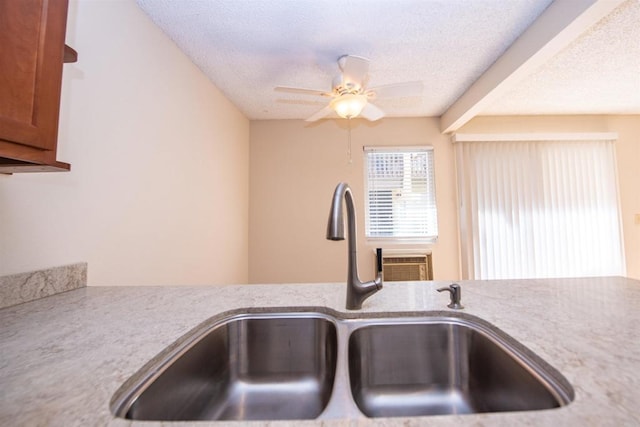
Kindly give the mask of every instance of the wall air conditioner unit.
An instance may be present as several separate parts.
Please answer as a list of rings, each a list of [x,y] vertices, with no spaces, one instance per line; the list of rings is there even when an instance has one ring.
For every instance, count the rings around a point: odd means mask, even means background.
[[[433,280],[432,261],[432,257],[431,253],[409,253],[405,254],[397,253],[389,253],[390,251],[386,255],[383,251],[382,263],[383,273],[383,279],[385,282],[394,281],[416,281]]]

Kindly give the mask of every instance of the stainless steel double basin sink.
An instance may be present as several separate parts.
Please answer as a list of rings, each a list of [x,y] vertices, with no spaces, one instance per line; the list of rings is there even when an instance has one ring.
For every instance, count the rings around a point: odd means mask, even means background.
[[[353,318],[324,309],[305,311],[282,310],[267,312],[238,312],[211,319],[193,330],[146,365],[117,391],[111,402],[112,412],[119,417],[138,420],[273,420],[419,416],[550,409],[569,404],[574,398],[573,388],[561,374],[515,340],[486,322],[470,315],[446,312],[413,316],[390,314],[383,317],[360,314]]]

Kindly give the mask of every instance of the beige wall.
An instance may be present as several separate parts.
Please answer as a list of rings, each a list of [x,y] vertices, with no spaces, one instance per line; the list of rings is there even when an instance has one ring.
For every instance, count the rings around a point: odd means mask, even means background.
[[[346,277],[346,242],[332,242],[325,239],[325,230],[331,196],[338,181],[346,181],[351,185],[357,202],[360,269],[362,279],[371,279],[374,259],[372,249],[376,246],[367,242],[364,236],[364,205],[362,145],[407,145],[430,144],[435,147],[437,197],[440,235],[438,242],[433,247],[435,279],[459,279],[458,234],[453,153],[449,138],[439,133],[437,118],[392,119],[388,118],[376,123],[355,120],[352,133],[353,165],[346,164],[346,123],[330,120],[312,124],[293,120],[251,122],[250,203],[250,258],[249,281],[255,283],[341,281]],[[565,132],[618,132],[619,139],[616,145],[627,270],[628,277],[640,278],[640,225],[634,223],[634,215],[640,213],[640,116],[544,116],[519,117],[477,117],[458,132],[472,133]],[[387,249],[400,246],[382,245]]]
[[[495,133],[502,132],[506,133],[539,132],[617,132],[619,138],[616,144],[622,222],[623,226],[627,273],[630,278],[640,279],[640,225],[634,222],[635,215],[640,214],[640,116],[636,115],[628,116],[545,116],[477,117],[458,131],[462,133]]]
[[[79,62],[65,65],[59,138],[59,160],[73,164],[70,173],[0,176],[0,276],[81,261],[89,262],[89,285],[140,285],[242,283],[248,280],[248,185],[249,122],[138,8],[133,0],[89,1],[71,1],[66,42],[79,52]]]
[[[343,281],[346,277],[347,242],[327,241],[325,235],[331,198],[336,185],[341,181],[349,182],[355,196],[358,227],[358,246],[360,275],[364,281],[373,278],[375,244],[366,241],[364,233],[363,145],[387,146],[394,145],[433,145],[435,152],[436,190],[439,218],[439,239],[431,248],[433,252],[434,274],[436,279],[458,278],[459,273],[457,228],[453,160],[453,149],[447,137],[440,134],[438,118],[386,118],[374,123],[358,120],[353,120],[352,141],[353,163],[348,165],[346,154],[348,135],[345,121],[325,120],[311,124],[297,120],[251,121],[250,177],[250,262],[249,279],[251,283]],[[397,248],[399,245],[381,245],[385,248]]]

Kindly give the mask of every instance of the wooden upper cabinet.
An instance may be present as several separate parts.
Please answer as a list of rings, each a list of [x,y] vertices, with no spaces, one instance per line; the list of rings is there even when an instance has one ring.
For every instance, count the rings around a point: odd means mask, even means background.
[[[75,52],[64,44],[67,18],[68,0],[0,0],[0,85],[0,172],[19,172],[69,170],[70,165],[56,161],[56,154],[63,60],[74,56]]]

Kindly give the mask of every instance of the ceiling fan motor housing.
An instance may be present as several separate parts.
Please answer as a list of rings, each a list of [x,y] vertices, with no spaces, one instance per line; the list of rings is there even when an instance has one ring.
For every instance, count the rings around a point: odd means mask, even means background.
[[[363,85],[359,82],[345,81],[342,74],[335,76],[332,83],[333,91],[336,95],[354,94],[358,94],[363,93]]]

